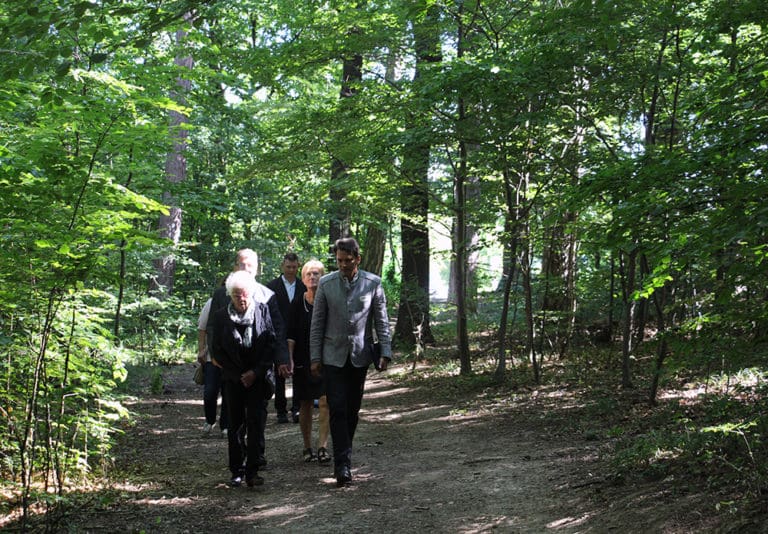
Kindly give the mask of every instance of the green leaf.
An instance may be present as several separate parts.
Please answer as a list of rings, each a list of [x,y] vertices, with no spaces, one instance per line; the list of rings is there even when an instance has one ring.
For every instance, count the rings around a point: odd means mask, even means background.
[[[108,58],[110,54],[104,53],[96,53],[92,55],[91,55],[90,59],[92,64],[97,64],[105,62]]]

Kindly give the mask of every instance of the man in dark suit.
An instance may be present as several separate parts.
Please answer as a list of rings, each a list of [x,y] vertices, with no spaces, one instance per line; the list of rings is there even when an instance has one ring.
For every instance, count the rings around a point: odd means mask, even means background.
[[[297,276],[299,265],[298,256],[292,252],[286,253],[281,264],[281,275],[266,284],[276,295],[277,301],[284,324],[290,324],[290,304],[297,299],[301,298],[306,290],[306,286]],[[276,372],[276,382],[274,406],[277,413],[278,423],[288,423],[287,402],[285,387],[285,378],[279,376]],[[299,409],[297,403],[292,400],[291,417],[294,423],[299,423]]]

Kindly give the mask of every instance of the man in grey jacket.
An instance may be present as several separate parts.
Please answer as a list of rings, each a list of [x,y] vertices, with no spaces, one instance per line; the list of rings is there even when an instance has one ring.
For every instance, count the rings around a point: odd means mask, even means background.
[[[378,367],[380,371],[386,370],[392,358],[391,343],[385,297],[380,277],[368,272],[358,269],[361,259],[358,242],[352,238],[338,239],[333,248],[339,270],[321,277],[315,298],[310,333],[310,353],[313,375],[318,376],[323,372],[330,415],[330,428],[333,446],[334,474],[339,488],[351,482],[351,461],[352,443],[357,424],[368,367],[374,361],[373,328],[377,334],[381,360]]]

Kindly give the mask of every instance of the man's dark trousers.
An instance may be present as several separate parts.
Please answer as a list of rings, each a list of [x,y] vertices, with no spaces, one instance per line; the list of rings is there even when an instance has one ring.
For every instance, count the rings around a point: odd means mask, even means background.
[[[325,382],[326,394],[330,415],[330,431],[332,440],[334,460],[334,470],[337,475],[342,466],[351,466],[352,444],[358,421],[368,367],[357,368],[353,366],[348,357],[345,366],[341,368],[328,365],[323,365],[323,374]]]
[[[287,402],[285,378],[279,376],[279,374],[275,373],[275,395],[274,402],[275,410],[278,416],[287,414]],[[298,408],[293,400],[291,408],[291,413],[298,412]]]

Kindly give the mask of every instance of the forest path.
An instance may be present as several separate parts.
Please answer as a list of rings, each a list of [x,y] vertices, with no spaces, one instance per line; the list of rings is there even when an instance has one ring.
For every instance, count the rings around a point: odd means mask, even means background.
[[[653,494],[637,488],[617,488],[601,482],[598,442],[583,437],[550,420],[546,405],[522,410],[501,399],[450,401],[450,392],[429,387],[401,387],[373,370],[369,375],[353,456],[353,485],[337,489],[331,467],[304,463],[301,458],[302,444],[298,424],[277,424],[270,401],[266,454],[269,464],[262,473],[266,484],[252,489],[227,487],[226,441],[217,436],[202,437],[202,388],[192,383],[193,367],[188,364],[163,368],[164,394],[135,400],[128,407],[139,416],[120,441],[117,465],[112,474],[114,491],[102,492],[97,505],[67,520],[68,532],[282,532],[520,532],[690,532],[684,522],[676,520],[662,489],[654,487]],[[606,490],[620,492],[609,499]]]

